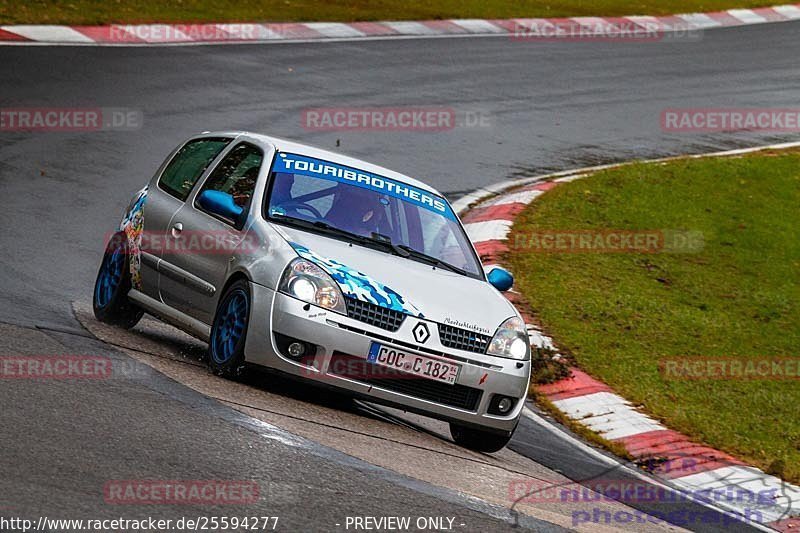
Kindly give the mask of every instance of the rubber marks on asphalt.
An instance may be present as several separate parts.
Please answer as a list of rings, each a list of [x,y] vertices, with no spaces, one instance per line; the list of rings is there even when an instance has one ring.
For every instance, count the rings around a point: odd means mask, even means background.
[[[769,494],[770,503],[758,507],[763,523],[782,531],[800,531],[800,518],[784,518],[791,515],[800,516],[800,487],[794,486],[715,449],[693,442],[686,436],[669,429],[643,413],[605,384],[576,368],[571,368],[571,376],[551,384],[540,386],[536,389],[571,419],[591,429],[608,440],[622,444],[643,468],[679,489],[694,493],[698,491],[739,491],[748,494]],[[499,187],[474,194],[459,203],[472,206],[461,213],[462,221],[484,264],[499,264],[509,249],[508,238],[514,218],[537,197],[561,183],[581,178],[587,174],[572,174],[547,182],[540,181],[499,193]],[[559,356],[553,341],[532,324],[528,328],[532,346],[546,349]],[[753,508],[753,503],[745,499],[724,504],[732,510],[742,513]],[[510,290],[505,296],[514,304],[522,303],[522,296]],[[737,17],[756,19],[746,10],[738,10]],[[527,323],[535,321],[518,304]],[[486,200],[480,201],[480,195],[494,194]]]

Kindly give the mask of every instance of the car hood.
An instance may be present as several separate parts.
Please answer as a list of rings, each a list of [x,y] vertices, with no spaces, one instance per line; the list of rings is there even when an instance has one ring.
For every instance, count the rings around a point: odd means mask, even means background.
[[[299,256],[313,262],[332,276],[346,296],[368,302],[440,323],[447,324],[488,335],[492,335],[504,320],[517,314],[512,305],[489,283],[398,256],[325,236],[280,225],[280,231]]]

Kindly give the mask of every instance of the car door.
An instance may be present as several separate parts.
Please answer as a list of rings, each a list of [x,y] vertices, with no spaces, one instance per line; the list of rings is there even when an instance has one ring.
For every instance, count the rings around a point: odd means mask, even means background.
[[[203,186],[193,193],[188,200],[172,217],[165,250],[160,265],[160,290],[162,299],[170,306],[208,325],[212,322],[217,299],[228,274],[232,256],[245,235],[245,226],[257,179],[260,174],[264,158],[264,152],[255,145],[241,141],[228,151],[205,180]],[[244,210],[238,220],[228,219],[201,208],[197,199],[206,191],[218,191],[232,196],[234,203]]]
[[[142,292],[155,299],[160,300],[158,263],[162,255],[169,224],[174,215],[183,205],[197,182],[214,160],[232,140],[232,138],[204,137],[190,140],[174,151],[153,185],[149,187],[143,211],[143,233],[141,243],[141,264]]]

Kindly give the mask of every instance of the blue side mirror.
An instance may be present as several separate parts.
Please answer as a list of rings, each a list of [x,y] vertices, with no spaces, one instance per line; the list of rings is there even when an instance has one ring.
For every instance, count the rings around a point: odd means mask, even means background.
[[[502,292],[508,291],[513,285],[514,279],[511,273],[504,269],[497,267],[495,267],[488,273],[487,278],[490,284],[498,290]]]
[[[232,195],[221,191],[211,190],[206,190],[200,194],[197,200],[198,204],[205,210],[211,213],[236,222],[243,213],[243,208],[236,204]]]

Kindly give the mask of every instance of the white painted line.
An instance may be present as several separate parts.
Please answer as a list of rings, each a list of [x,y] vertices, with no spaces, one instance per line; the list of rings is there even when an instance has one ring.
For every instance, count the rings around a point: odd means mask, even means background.
[[[404,35],[422,35],[420,36],[434,35],[439,33],[432,28],[418,22],[410,21],[393,21],[391,22],[383,22],[380,23]]]
[[[621,396],[608,392],[597,392],[586,395],[569,398],[553,402],[566,414],[571,418],[578,420],[588,417],[602,415],[612,413],[615,409],[619,409],[623,407],[629,407],[630,403],[624,400]]]
[[[506,29],[498,26],[486,20],[478,19],[452,19],[449,21],[473,34],[498,34],[507,33]]]
[[[788,516],[787,515],[800,513],[800,487],[786,483],[774,476],[768,475],[756,468],[745,466],[729,466],[673,479],[674,484],[687,491],[719,491],[718,498],[724,497],[729,489],[733,496],[723,502],[743,512],[749,508],[761,514],[761,522],[769,523]],[[759,505],[757,500],[759,495],[765,500],[773,501],[773,505]]]
[[[126,25],[125,30],[136,37],[150,43],[194,42],[195,40],[180,30],[175,25],[161,24],[147,24],[143,25]]]
[[[232,39],[251,40],[283,39],[287,38],[285,34],[274,30],[267,25],[261,24],[246,25],[240,24],[217,24],[216,27],[230,35]]]
[[[590,429],[600,434],[606,439],[613,440],[659,430],[665,430],[666,427],[631,409],[629,411],[621,410],[602,417],[581,420],[580,422],[585,425]]]
[[[543,35],[555,35],[556,27],[551,20],[543,18],[515,18],[517,19],[512,19],[515,24],[513,33],[520,37],[535,37]]]
[[[690,28],[701,29],[723,26],[720,22],[703,13],[696,13],[692,14],[688,14],[678,15],[676,16],[689,24]]]
[[[553,404],[571,418],[578,421],[608,439],[616,439],[656,430],[663,430],[667,428],[652,419],[634,409],[629,402],[620,396],[609,392],[598,392],[591,394],[553,401]]]
[[[558,178],[553,180],[553,182],[558,183],[565,183],[574,181],[582,178],[586,176],[586,174],[574,174],[576,175],[571,175]]]
[[[460,214],[464,211],[471,205],[493,194],[490,190],[483,188],[479,188],[459,198],[451,203],[451,206],[455,212]]]
[[[451,204],[454,210],[460,214],[470,205],[484,198],[498,194],[510,188],[530,185],[551,179],[556,182],[565,181],[570,181],[581,178],[602,170],[624,167],[634,162],[623,162],[578,168],[513,180],[506,180],[477,190],[464,196]],[[765,145],[703,154],[691,154],[635,161],[639,164],[656,163],[664,163],[684,158],[696,159],[748,154],[766,150],[779,150],[800,147],[800,142],[796,141],[769,145]]]
[[[580,25],[589,28],[593,29],[597,28],[602,31],[604,27],[605,28],[612,24],[604,18],[598,17],[571,17],[571,19]]]
[[[23,36],[34,41],[38,41],[56,43],[94,43],[94,40],[67,26],[47,25],[13,25],[11,26],[1,26],[0,29]]]
[[[644,27],[649,31],[660,32],[686,31],[686,24],[667,17],[639,16],[629,16],[624,18],[626,18]]]
[[[436,29],[415,21],[399,21],[377,22],[397,31],[397,35],[368,35],[345,23],[304,23],[308,27],[321,34],[324,38],[303,37],[295,38],[274,30],[265,25],[259,25],[258,35],[249,36],[235,25],[213,24],[220,28],[228,27],[231,40],[197,40],[181,31],[178,25],[140,25],[150,37],[144,37],[135,30],[136,26],[125,25],[125,29],[145,42],[97,42],[68,26],[42,25],[7,25],[0,28],[28,39],[24,41],[0,41],[0,46],[65,46],[88,45],[112,47],[142,47],[151,45],[170,46],[202,46],[256,43],[267,44],[338,42],[401,39],[487,37],[496,37],[510,34],[506,28],[483,19],[453,19],[449,21],[465,30],[469,33],[447,33],[446,29]],[[703,13],[675,15],[691,27],[703,29],[726,26]],[[686,28],[675,28],[663,18],[644,16],[629,16],[624,18],[646,27],[666,31]],[[774,22],[749,9],[730,10],[730,15],[747,24]],[[790,20],[800,19],[800,8],[796,4],[771,7],[775,12]],[[523,37],[526,25],[534,24],[538,27],[553,25],[548,19],[507,19],[519,24]],[[588,27],[611,23],[600,17],[574,17],[576,22]],[[161,37],[155,34],[162,31]]]
[[[792,20],[800,19],[800,7],[793,5],[783,5],[781,6],[776,6],[772,8],[775,11],[785,17]]]
[[[464,227],[471,241],[476,244],[481,242],[493,240],[506,240],[512,225],[512,221],[500,220],[478,222],[465,224]]]
[[[310,38],[306,37],[300,38],[289,37],[278,39],[265,39],[254,41],[233,40],[227,41],[191,41],[147,43],[143,42],[50,42],[0,40],[0,46],[16,46],[63,47],[97,46],[112,48],[121,48],[125,47],[138,48],[158,46],[165,47],[220,46],[232,46],[257,44],[272,45],[286,45],[355,42],[401,40],[440,39],[457,39],[472,38],[477,39],[507,37],[502,34],[479,34],[460,33],[456,34],[404,35],[398,34],[376,35],[367,35],[363,37],[333,38]]]
[[[647,27],[659,27],[659,28],[664,26],[664,22],[657,17],[651,16],[630,16],[626,17],[623,17],[637,24],[643,25]]]
[[[542,428],[565,442],[587,454],[612,467],[623,469],[630,475],[659,487],[670,489],[678,488],[675,483],[649,476],[615,459],[604,454],[568,433],[553,423],[543,418],[525,406],[522,414],[536,423]],[[721,502],[709,502],[701,500],[696,503],[705,507],[714,508],[729,516],[737,517],[730,512],[738,510]],[[755,523],[751,526],[760,531],[770,532],[775,530],[762,524]]]
[[[488,200],[477,207],[484,207],[514,204],[513,203],[527,204],[531,203],[535,198],[543,194],[543,191],[535,190],[529,190],[506,194]]]
[[[349,25],[342,23],[321,23],[305,23],[304,26],[314,30],[327,37],[336,38],[359,37],[363,37],[367,35]]]
[[[727,11],[728,14],[746,24],[758,24],[768,22],[768,20],[762,16],[757,14],[751,10],[747,9],[731,9]]]
[[[602,392],[553,402],[556,407],[565,412],[572,407],[572,418],[583,417],[582,423],[588,422],[607,438],[614,439],[647,431],[666,428],[632,408],[631,404],[618,395]],[[553,181],[571,181],[601,170],[622,167],[631,163],[617,163],[564,171],[517,180],[508,180],[475,191],[452,203],[459,213],[481,198],[501,193],[505,189],[539,182],[549,178],[558,178]],[[676,156],[647,160],[642,163],[664,163],[684,157],[695,158],[721,157],[754,153],[765,150],[794,148],[800,146],[800,142],[788,142],[740,149],[684,156]],[[553,425],[525,407],[522,414],[563,440],[608,463],[622,465],[597,451]],[[761,483],[765,483],[763,475],[779,484],[780,502],[787,502],[785,508],[791,506],[795,513],[800,512],[800,487],[787,484],[752,467],[736,467],[747,471],[752,479],[755,472]],[[710,479],[716,479],[721,468],[713,471],[686,476],[663,485],[692,490]],[[740,512],[736,505],[716,501],[711,504],[701,500],[700,504],[710,507],[722,508],[727,512]],[[782,512],[778,516],[773,513],[764,517],[765,523],[785,517]],[[765,524],[751,523],[754,528],[763,531],[772,531]],[[534,327],[528,326],[529,337],[542,334]],[[653,482],[653,478],[642,475],[632,469],[628,469],[639,477]],[[586,416],[593,413],[586,408],[596,411],[605,411],[605,413],[593,416]],[[587,407],[585,398],[596,400]],[[622,422],[612,419],[621,414]],[[800,18],[800,8],[795,18]],[[491,199],[484,204],[491,204]]]

